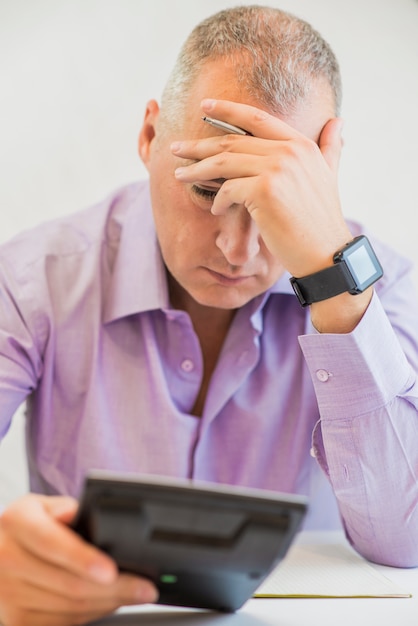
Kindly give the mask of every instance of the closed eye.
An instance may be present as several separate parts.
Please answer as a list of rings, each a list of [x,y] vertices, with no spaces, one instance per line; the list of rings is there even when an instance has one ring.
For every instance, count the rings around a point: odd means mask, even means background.
[[[219,189],[220,188],[213,188],[205,187],[194,184],[193,186],[192,184],[192,190],[193,192],[206,200],[213,202]]]

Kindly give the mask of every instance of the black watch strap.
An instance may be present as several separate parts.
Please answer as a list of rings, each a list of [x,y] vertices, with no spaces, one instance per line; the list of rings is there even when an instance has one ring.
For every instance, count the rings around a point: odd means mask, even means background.
[[[348,291],[355,289],[356,285],[353,278],[345,263],[337,263],[327,268],[302,278],[291,277],[290,280],[294,291],[301,305],[305,307],[315,302],[322,301]]]

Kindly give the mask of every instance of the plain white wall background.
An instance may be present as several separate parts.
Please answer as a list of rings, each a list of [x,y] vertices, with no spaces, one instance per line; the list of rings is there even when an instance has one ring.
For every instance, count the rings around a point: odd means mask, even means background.
[[[136,153],[136,143],[146,101],[159,95],[180,46],[196,22],[220,9],[237,4],[267,4],[289,10],[312,23],[332,45],[339,59],[343,76],[344,94],[343,107],[345,147],[341,165],[340,184],[345,215],[366,223],[380,236],[418,262],[416,228],[418,157],[418,2],[413,0],[280,0],[259,2],[214,0],[0,0],[0,242],[37,223],[81,208],[102,198],[115,187],[145,175]],[[27,489],[26,471],[23,461],[23,417],[21,412],[0,448],[0,502],[7,502]]]

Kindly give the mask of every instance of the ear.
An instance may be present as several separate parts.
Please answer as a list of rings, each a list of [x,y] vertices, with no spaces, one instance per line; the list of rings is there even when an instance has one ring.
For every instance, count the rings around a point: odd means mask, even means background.
[[[337,173],[342,150],[343,144],[343,140],[341,136],[344,120],[336,117],[329,120],[322,129],[319,139],[319,147],[323,155],[331,170]]]
[[[151,156],[151,145],[156,135],[156,124],[160,110],[157,101],[151,99],[147,104],[143,123],[138,140],[138,149],[139,155],[148,170],[149,161]]]

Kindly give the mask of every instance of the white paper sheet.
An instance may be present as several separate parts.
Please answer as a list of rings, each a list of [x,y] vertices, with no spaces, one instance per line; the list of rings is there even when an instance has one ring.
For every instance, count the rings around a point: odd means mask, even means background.
[[[256,592],[255,597],[339,597],[343,598],[352,597],[411,597],[411,593],[401,589],[364,559],[347,546],[336,544],[311,545],[307,544],[294,544],[284,559],[263,583]]]

